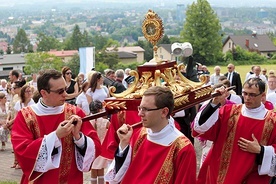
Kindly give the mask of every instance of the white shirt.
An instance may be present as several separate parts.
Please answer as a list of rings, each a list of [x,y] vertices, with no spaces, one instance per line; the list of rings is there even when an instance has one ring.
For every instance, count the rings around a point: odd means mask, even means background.
[[[263,75],[256,76],[256,74],[253,74],[249,76],[248,79],[255,78],[259,78],[266,83],[268,83],[266,77]]]
[[[103,88],[97,89],[93,92],[92,93],[91,88],[88,89],[86,93],[88,95],[92,97],[93,101],[98,100],[102,102],[109,96],[108,91],[108,89],[104,86],[101,87]]]
[[[242,100],[241,97],[235,94],[229,94],[231,95],[229,100],[237,104],[242,104]]]
[[[90,113],[89,105],[85,94],[83,91],[81,94],[77,96],[76,100],[76,104],[79,105],[80,105],[80,107],[84,110],[86,115],[89,115]]]
[[[224,76],[222,74],[216,75],[216,73],[215,73],[211,75],[210,78],[211,85],[213,85],[218,84],[218,83],[220,76]]]
[[[272,93],[269,93],[267,96],[266,100],[272,103],[275,108],[276,106],[276,92]]]
[[[227,78],[229,81],[232,86],[233,73],[235,72],[228,72]]]
[[[16,102],[14,106],[14,108],[17,112],[18,111],[25,107],[35,104],[35,103],[32,98],[29,103],[28,102],[27,106],[24,105],[24,103],[21,103],[21,100]]]

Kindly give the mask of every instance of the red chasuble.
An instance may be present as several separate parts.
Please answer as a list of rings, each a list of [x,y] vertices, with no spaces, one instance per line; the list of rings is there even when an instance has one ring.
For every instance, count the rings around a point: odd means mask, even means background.
[[[131,145],[133,149],[132,156],[132,160],[128,169],[121,183],[122,184],[136,183],[161,184],[194,184],[196,180],[196,157],[194,149],[189,139],[184,136],[179,137],[168,146],[160,145],[147,140],[146,135],[146,129],[142,127],[141,132],[136,132],[133,136],[131,140]]]
[[[62,154],[59,168],[50,170],[44,173],[40,173],[33,170],[37,159],[39,150],[42,144],[43,137],[48,134],[56,130],[59,124],[73,114],[76,114],[81,117],[85,116],[84,112],[81,109],[69,104],[65,104],[64,111],[59,114],[53,115],[45,115],[40,116],[36,115],[32,109],[28,107],[20,111],[19,112],[15,120],[12,130],[12,143],[18,160],[23,172],[21,183],[25,184],[29,183],[47,184],[45,183],[56,184],[60,183],[65,184],[83,184],[83,173],[77,169],[75,154],[75,146],[73,142],[73,138],[71,134],[66,137],[61,139],[62,145]],[[80,131],[85,135],[91,137],[94,142],[96,149],[96,156],[99,155],[100,143],[97,134],[90,122],[84,122]]]
[[[219,118],[215,125],[206,132],[200,135],[202,138],[210,140],[214,142],[213,146],[210,151],[200,170],[197,183],[200,184],[238,184],[245,183],[252,184],[269,183],[270,177],[266,175],[259,175],[257,170],[256,159],[257,154],[246,152],[241,150],[238,145],[238,141],[240,137],[250,140],[252,140],[252,133],[262,145],[272,145],[275,149],[276,139],[276,131],[274,127],[276,116],[272,111],[268,111],[264,120],[258,120],[242,116],[241,111],[242,105],[228,105],[221,108],[219,114]],[[192,133],[194,136],[198,135],[197,131]]]

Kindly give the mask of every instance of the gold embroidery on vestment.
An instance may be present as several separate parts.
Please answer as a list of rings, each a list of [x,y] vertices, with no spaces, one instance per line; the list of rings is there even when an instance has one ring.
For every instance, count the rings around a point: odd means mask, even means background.
[[[240,115],[242,105],[233,105],[231,110],[229,119],[227,123],[227,135],[228,135],[222,149],[221,156],[221,161],[220,163],[218,176],[217,180],[217,184],[223,184],[228,170],[232,152],[234,141],[237,125],[238,120]]]
[[[174,166],[175,161],[177,158],[179,151],[183,149],[183,148],[191,143],[188,138],[184,137],[186,136],[180,136],[182,137],[178,137],[170,146],[170,149],[165,159],[161,168],[160,169],[158,174],[155,179],[154,184],[161,183],[169,183],[169,182],[173,176]],[[143,127],[141,130],[137,140],[133,147],[133,158],[131,159],[134,159],[138,152],[139,148],[146,138],[147,135],[146,128]]]

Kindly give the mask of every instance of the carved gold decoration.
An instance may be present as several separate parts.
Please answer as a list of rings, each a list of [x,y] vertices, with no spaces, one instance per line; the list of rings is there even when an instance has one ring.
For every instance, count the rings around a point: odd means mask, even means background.
[[[188,94],[186,95],[178,97],[180,98],[175,98],[175,102],[174,103],[175,107],[181,106],[184,105],[189,102],[189,98]]]
[[[210,85],[208,88],[204,88],[195,92],[195,99],[198,99],[199,98],[210,94],[212,90],[212,88]]]
[[[123,110],[127,109],[126,104],[126,102],[122,101],[124,102],[114,101],[108,101],[110,102],[103,103],[103,106],[108,109],[112,109]]]
[[[153,59],[148,62],[150,63],[160,63],[163,61],[158,57],[157,52],[158,47],[156,45],[163,35],[164,31],[162,19],[153,11],[151,10],[149,10],[147,14],[146,13],[145,18],[142,25],[142,31],[144,35],[144,36],[154,47],[153,46],[154,53],[154,57]]]
[[[110,87],[109,90],[111,96],[118,98],[132,99],[133,98],[137,99],[142,98],[144,91],[148,89],[149,87],[154,86],[165,86],[169,87],[174,95],[175,96],[182,95],[190,91],[201,87],[204,83],[204,81],[202,82],[195,82],[191,81],[184,76],[183,76],[181,72],[181,68],[183,67],[183,64],[180,64],[180,65],[168,68],[165,68],[163,73],[162,74],[160,70],[155,70],[153,75],[151,71],[147,71],[143,72],[139,80],[139,75],[137,71],[133,70],[130,71],[130,75],[135,77],[135,79],[133,83],[127,89],[127,90],[121,93],[117,94],[113,93],[116,91],[115,87]],[[211,89],[205,89],[196,93],[196,98],[198,98],[210,92]]]

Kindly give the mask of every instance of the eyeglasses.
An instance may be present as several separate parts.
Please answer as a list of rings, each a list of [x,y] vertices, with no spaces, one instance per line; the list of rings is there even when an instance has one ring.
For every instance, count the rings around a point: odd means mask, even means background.
[[[163,108],[165,107],[153,108],[152,109],[148,108],[139,106],[137,107],[139,112],[141,111],[141,112],[145,113],[145,112],[158,110]]]
[[[247,96],[251,98],[254,98],[262,94],[262,93],[257,94],[253,93],[248,93],[243,91],[242,94],[242,96]]]
[[[68,87],[56,90],[49,90],[51,89],[47,90],[49,94],[51,92],[56,93],[60,95],[64,93],[67,89],[67,88]]]
[[[227,67],[228,69],[232,69],[232,67]]]
[[[64,74],[68,75],[72,75],[72,72],[67,72]]]

